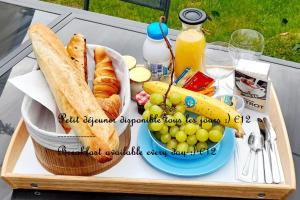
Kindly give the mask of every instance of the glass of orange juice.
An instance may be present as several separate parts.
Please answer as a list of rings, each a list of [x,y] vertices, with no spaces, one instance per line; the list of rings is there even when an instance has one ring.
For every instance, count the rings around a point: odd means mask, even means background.
[[[178,36],[176,40],[175,49],[175,76],[178,77],[188,66],[193,72],[199,71],[203,71],[202,67],[204,62],[204,57],[206,42],[205,37],[202,31],[201,32],[202,23],[206,21],[207,17],[206,13],[204,11],[194,8],[188,8],[183,10],[179,14],[179,18],[182,23],[182,32]]]

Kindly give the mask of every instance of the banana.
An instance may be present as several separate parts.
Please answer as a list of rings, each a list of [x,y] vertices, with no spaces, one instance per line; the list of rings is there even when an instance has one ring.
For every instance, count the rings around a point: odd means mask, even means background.
[[[237,133],[236,132],[237,137],[242,137],[244,133],[242,126],[242,116],[238,112],[228,105],[218,100],[211,97],[206,96],[202,94],[195,92],[182,88],[176,86],[172,86],[168,95],[175,93],[179,93],[182,97],[182,102],[184,102],[186,106],[188,111],[204,116],[212,120],[217,121],[222,125],[225,126],[236,129]],[[143,86],[144,90],[149,94],[156,93],[163,94],[164,96],[168,88],[168,84],[163,82],[155,81],[151,81],[149,82],[145,82]]]

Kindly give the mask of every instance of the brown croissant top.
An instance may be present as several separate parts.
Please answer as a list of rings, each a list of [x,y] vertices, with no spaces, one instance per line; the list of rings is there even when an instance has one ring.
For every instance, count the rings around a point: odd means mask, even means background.
[[[93,91],[94,95],[99,103],[106,114],[110,119],[115,119],[119,116],[119,112],[121,105],[121,100],[119,95],[120,89],[120,83],[116,76],[111,60],[105,51],[105,49],[97,46],[94,50],[94,59],[96,64],[95,69],[93,87]]]
[[[104,48],[102,48],[98,47],[94,49],[94,54],[95,64],[96,62],[94,77],[94,81],[93,86],[94,84],[93,92],[96,98],[107,98],[114,94],[119,94],[120,88],[120,83],[116,76],[115,72],[113,68],[111,59],[108,56]]]

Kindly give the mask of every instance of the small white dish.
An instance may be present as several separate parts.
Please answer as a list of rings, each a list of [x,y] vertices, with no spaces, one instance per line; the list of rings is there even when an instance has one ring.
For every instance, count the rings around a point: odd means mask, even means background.
[[[241,96],[237,95],[221,95],[214,97],[219,100],[223,99],[222,98],[222,97],[227,96],[231,96],[235,97],[236,101],[236,110],[240,113],[242,113],[244,109],[245,105],[245,101],[244,100]]]

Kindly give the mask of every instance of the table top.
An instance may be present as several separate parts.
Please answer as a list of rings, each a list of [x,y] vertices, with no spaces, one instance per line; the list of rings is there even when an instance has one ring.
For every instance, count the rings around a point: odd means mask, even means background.
[[[146,36],[146,24],[104,15],[84,11],[57,5],[31,0],[27,0],[26,3],[19,0],[11,0],[10,3],[21,6],[30,7],[36,10],[31,23],[41,21],[49,25],[58,35],[65,45],[73,33],[79,32],[86,36],[88,43],[101,44],[112,48],[124,55],[128,54],[137,58],[138,63],[144,63],[141,49]],[[263,56],[261,59],[271,63],[270,77],[276,90],[288,131],[293,152],[300,154],[300,137],[297,133],[300,128],[298,117],[298,113],[300,113],[300,106],[296,103],[300,96],[300,88],[298,85],[300,74],[300,64]],[[11,128],[15,128],[21,116],[20,108],[23,96],[18,90],[5,81],[9,78],[24,74],[32,70],[35,63],[35,59],[31,49],[30,43],[25,36],[19,47],[5,57],[0,62],[0,88],[4,88],[2,94],[0,89],[0,121],[3,124],[10,124]],[[72,195],[76,199],[81,199],[79,194],[75,193],[71,193],[42,191],[42,194],[47,193],[48,199],[55,198],[55,194],[65,196]],[[26,193],[32,195],[33,191],[18,191],[12,195],[12,199],[25,199]],[[117,195],[113,197],[107,194],[87,194],[86,196],[97,198],[98,197],[110,199],[118,197]],[[119,195],[121,197],[144,198],[144,195]],[[173,40],[178,32],[174,30],[170,30],[170,39]],[[8,191],[8,189],[0,182],[0,190]],[[6,1],[0,0],[0,3]],[[7,129],[11,133],[11,129]]]

